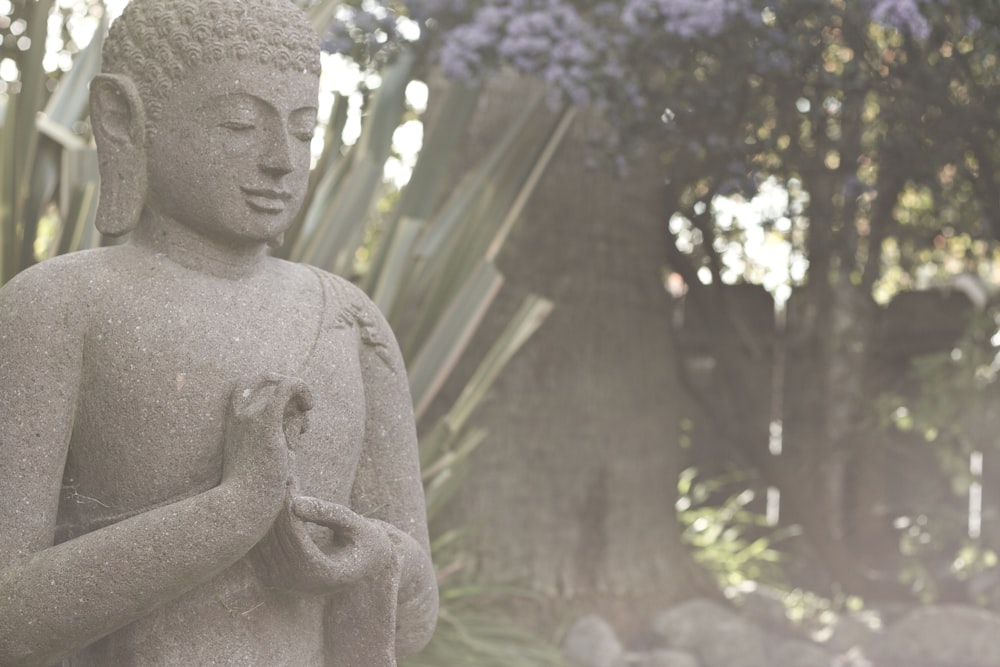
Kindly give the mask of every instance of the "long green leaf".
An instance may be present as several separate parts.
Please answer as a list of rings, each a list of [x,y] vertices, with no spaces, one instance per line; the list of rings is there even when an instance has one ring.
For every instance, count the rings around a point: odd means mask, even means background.
[[[449,238],[453,236],[456,228],[461,224],[476,198],[491,187],[491,181],[495,179],[498,166],[511,152],[525,132],[544,100],[542,93],[534,93],[525,103],[524,108],[502,137],[491,149],[487,157],[474,168],[462,181],[446,204],[444,209],[427,235],[422,241],[418,253],[423,256],[430,256]]]
[[[299,238],[292,254],[293,259],[318,266],[340,274],[349,264],[348,260],[362,236],[368,213],[374,202],[375,195],[381,183],[384,163],[375,161],[368,156],[357,154],[352,156],[350,163],[343,165],[344,173],[331,178],[329,188],[321,190],[321,195],[311,203],[304,225],[303,233]]]
[[[435,425],[433,429],[421,440],[421,466],[430,466],[449,448],[506,364],[540,326],[552,311],[552,302],[532,293],[526,298],[517,312],[485,356],[451,408]]]
[[[445,418],[445,422],[451,432],[458,432],[465,424],[503,368],[512,357],[543,323],[553,309],[553,303],[549,300],[533,294],[528,296],[469,381],[452,409]]]
[[[314,230],[319,219],[318,213],[327,209],[348,171],[349,157],[342,154],[343,142],[342,137],[348,118],[348,100],[339,93],[333,93],[330,120],[324,132],[323,150],[316,161],[315,167],[311,172],[307,192],[300,210],[295,220],[286,233],[284,246],[277,251],[275,255],[288,259],[296,259],[296,250],[303,247],[300,240],[307,226]]]
[[[459,187],[433,220],[416,251],[413,273],[408,279],[398,301],[405,303],[424,295],[421,312],[404,341],[404,349],[410,354],[424,343],[444,307],[491,245],[497,248],[516,218],[509,215],[510,206],[522,192],[525,201],[538,180],[536,166],[547,154],[552,141],[543,140],[540,148],[536,121],[543,101],[539,94],[527,102],[527,107],[486,157]],[[498,238],[498,231],[506,224],[502,238]]]
[[[426,500],[428,521],[432,521],[456,494],[464,480],[465,464],[467,459],[476,448],[481,445],[486,438],[487,432],[483,429],[470,429],[461,436],[457,445],[451,450],[445,453],[436,463],[437,467],[426,486]]]
[[[354,252],[354,247],[362,237],[363,225],[374,204],[376,194],[380,189],[385,161],[390,156],[392,135],[400,121],[405,103],[405,89],[411,78],[415,58],[411,52],[403,52],[384,76],[363,125],[361,138],[353,148],[351,168],[337,188],[327,191],[324,199],[319,202],[312,202],[307,213],[302,233],[292,251],[292,258],[326,268],[343,268],[345,258]]]
[[[487,260],[492,261],[497,257],[515,223],[520,217],[527,203],[547,169],[552,159],[566,135],[575,117],[575,107],[568,107],[561,115],[534,163],[528,176],[522,185],[513,201],[507,209],[497,231],[486,252]]]
[[[379,272],[379,279],[370,293],[373,300],[382,312],[392,312],[396,298],[406,279],[408,272],[412,265],[412,251],[425,224],[423,220],[405,217],[400,219],[395,232],[391,237],[382,241],[381,245],[387,249],[381,253],[383,260]]]
[[[97,207],[97,183],[92,181],[86,184],[84,188],[76,192],[70,203],[69,214],[64,220],[64,224],[59,241],[58,251],[60,254],[100,246],[101,237],[94,224],[94,220]]]
[[[422,472],[422,478],[425,480],[431,480],[439,474],[447,469],[452,468],[465,462],[473,450],[484,440],[487,434],[485,430],[480,429],[469,432],[478,434],[475,438],[468,438],[460,445],[456,448],[442,454],[440,458],[429,465]]]
[[[99,175],[96,151],[91,144],[80,148],[64,151],[60,181],[60,209],[63,213],[63,225],[59,241],[59,252],[65,252],[96,247],[102,244],[102,238],[94,223],[96,217]]]
[[[15,200],[19,185],[18,179],[19,173],[16,157],[16,146],[19,129],[18,124],[18,106],[16,102],[16,95],[11,94],[4,104],[4,123],[0,133],[0,285],[16,273],[15,265],[18,252],[17,243],[17,229]]]
[[[42,64],[44,55],[47,30],[47,20],[54,0],[37,0],[27,5],[27,30],[25,34],[30,40],[30,47],[22,53],[18,63],[21,80],[21,90],[16,99],[17,115],[19,126],[15,141],[13,168],[24,174],[33,174],[39,139],[35,126],[35,117],[45,102],[47,77]],[[3,278],[8,278],[33,261],[33,244],[38,222],[37,211],[26,209],[32,180],[21,178],[13,196],[14,221],[17,226],[17,248],[12,257],[12,263],[4,269],[11,272]]]
[[[373,259],[370,272],[365,283],[365,290],[373,294],[386,290],[394,291],[394,287],[384,287],[379,283],[385,276],[384,267],[392,262],[385,254],[393,247],[400,220],[404,218],[417,219],[425,221],[429,219],[451,179],[450,169],[459,142],[468,126],[480,95],[480,89],[452,83],[437,110],[435,118],[424,124],[430,127],[409,181],[402,191],[395,211],[388,221],[386,233],[386,242],[381,244]]]
[[[101,62],[101,52],[106,34],[108,22],[108,13],[104,12],[92,39],[75,57],[70,71],[63,74],[45,107],[45,115],[52,121],[69,128],[75,123],[87,116],[89,101],[89,83],[100,70]]]
[[[322,35],[330,25],[334,18],[339,2],[334,2],[328,1],[319,3],[308,9],[307,14],[315,30]]]
[[[66,251],[75,234],[78,222],[89,217],[90,211],[78,211],[73,207],[82,205],[92,209],[96,204],[95,198],[88,195],[89,185],[98,179],[92,146],[74,131],[73,126],[86,117],[89,110],[89,81],[100,71],[101,53],[109,15],[104,13],[91,41],[75,58],[72,69],[61,77],[44,110],[35,121],[40,135],[25,207],[25,216],[35,221],[58,193],[58,206],[62,227],[59,231],[59,243],[51,246],[52,251]],[[21,269],[35,259],[25,252],[21,264]],[[80,168],[84,164],[88,165],[92,159],[94,169]],[[25,251],[34,239],[25,238]],[[26,224],[26,234],[31,232]]]
[[[482,262],[463,286],[439,320],[427,342],[416,355],[409,369],[410,383],[414,401],[414,410],[418,419],[422,416],[454,367],[502,285],[504,279],[492,264]]]

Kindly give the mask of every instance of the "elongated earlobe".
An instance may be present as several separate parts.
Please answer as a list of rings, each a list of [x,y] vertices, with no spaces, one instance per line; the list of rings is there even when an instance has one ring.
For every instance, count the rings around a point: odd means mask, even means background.
[[[145,121],[141,99],[134,83],[127,76],[112,74],[101,74],[92,79],[90,91],[91,121],[98,151],[98,161],[101,180],[96,225],[101,234],[119,236],[133,230],[137,224],[146,196],[147,178],[145,142]]]

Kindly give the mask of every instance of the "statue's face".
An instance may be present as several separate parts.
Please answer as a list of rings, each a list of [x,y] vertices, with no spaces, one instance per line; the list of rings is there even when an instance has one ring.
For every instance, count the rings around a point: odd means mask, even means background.
[[[169,100],[164,106],[147,145],[148,177],[147,207],[213,239],[237,245],[256,244],[274,239],[287,229],[301,205],[306,190],[310,160],[310,144],[317,115],[318,80],[315,75],[298,72],[283,72],[265,64],[230,61],[199,66],[172,88]]]

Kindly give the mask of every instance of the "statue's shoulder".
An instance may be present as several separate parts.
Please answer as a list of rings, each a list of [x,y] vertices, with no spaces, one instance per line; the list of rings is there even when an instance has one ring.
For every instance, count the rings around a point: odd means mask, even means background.
[[[325,319],[336,328],[341,329],[349,328],[357,331],[360,341],[365,349],[372,351],[388,365],[395,370],[400,367],[398,347],[392,331],[384,316],[365,292],[358,286],[342,277],[308,265],[322,283],[324,288]]]
[[[114,248],[103,248],[61,255],[41,262],[22,271],[0,288],[0,328],[18,332],[24,336],[35,335],[27,332],[43,332],[54,343],[71,347],[86,331],[95,309],[104,297],[102,286],[110,282],[112,265],[111,258],[118,254]]]
[[[17,274],[0,289],[6,301],[16,304],[20,302],[35,303],[42,301],[48,303],[77,302],[91,292],[94,284],[102,282],[112,269],[115,261],[114,256],[120,253],[118,248],[100,248],[70,253],[54,257],[34,265]]]

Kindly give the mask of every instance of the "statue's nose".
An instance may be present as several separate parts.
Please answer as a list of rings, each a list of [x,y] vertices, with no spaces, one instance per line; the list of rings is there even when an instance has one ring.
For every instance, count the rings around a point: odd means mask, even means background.
[[[267,140],[261,152],[259,161],[261,168],[268,172],[283,175],[290,173],[293,169],[291,157],[290,143],[293,139],[286,131],[273,131],[267,134]]]

